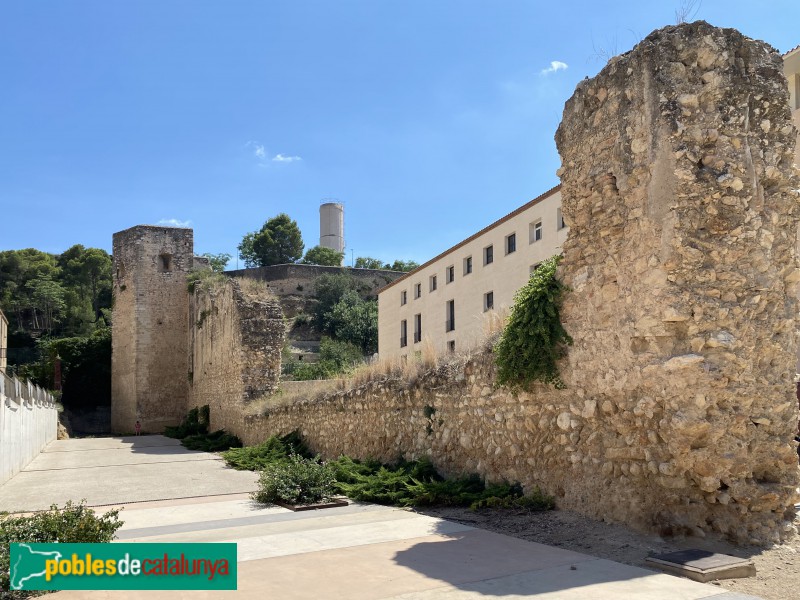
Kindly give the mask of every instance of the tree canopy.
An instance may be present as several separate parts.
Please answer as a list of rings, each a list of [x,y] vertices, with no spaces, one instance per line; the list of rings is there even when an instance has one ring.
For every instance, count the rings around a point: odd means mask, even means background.
[[[237,248],[247,267],[269,266],[297,262],[303,255],[304,245],[299,227],[287,214],[282,213],[264,222],[264,226],[259,231],[246,234]]]
[[[300,262],[303,264],[309,264],[327,266],[341,266],[341,263],[344,256],[344,252],[338,252],[333,249],[317,245],[308,250],[303,258]]]
[[[216,254],[212,253],[204,253],[200,255],[208,259],[212,270],[216,272],[223,272],[231,258],[231,255],[227,253],[220,253]]]
[[[417,262],[410,260],[406,261],[397,259],[392,263],[384,263],[380,260],[372,257],[358,257],[355,261],[355,268],[373,269],[380,270],[389,270],[405,272],[411,271],[419,266]]]

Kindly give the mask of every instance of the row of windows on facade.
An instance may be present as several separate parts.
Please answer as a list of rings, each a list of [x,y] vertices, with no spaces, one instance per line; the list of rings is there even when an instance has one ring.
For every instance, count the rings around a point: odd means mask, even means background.
[[[529,244],[543,240],[543,228],[541,219],[530,224],[529,229]],[[516,251],[516,232],[505,237],[504,247],[506,256]],[[483,265],[486,266],[494,262],[493,244],[483,248]],[[471,255],[463,258],[463,275],[467,276],[473,272],[473,259]],[[449,284],[455,280],[455,265],[450,265],[445,270],[445,283]],[[413,285],[414,300],[422,297],[422,282],[417,282]],[[429,276],[429,291],[434,292],[438,286],[438,279],[436,274]],[[565,225],[560,207],[557,211],[557,230],[563,229]],[[401,306],[407,304],[407,290],[402,290],[400,300]],[[535,269],[534,265],[531,270]]]
[[[455,300],[450,300],[446,302],[445,324],[445,332],[448,333],[455,330]],[[422,313],[414,314],[413,321],[414,325],[413,336],[413,343],[418,343],[422,341]],[[400,321],[400,347],[406,347],[408,344],[408,323],[406,319]],[[484,312],[494,309],[494,298],[493,291],[489,291],[483,295],[483,307]]]

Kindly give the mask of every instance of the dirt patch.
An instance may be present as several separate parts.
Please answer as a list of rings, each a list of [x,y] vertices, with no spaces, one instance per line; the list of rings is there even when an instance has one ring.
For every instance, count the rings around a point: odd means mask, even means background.
[[[789,543],[767,549],[752,547],[734,546],[720,539],[702,538],[664,538],[635,531],[621,525],[599,522],[568,511],[531,512],[526,510],[486,510],[474,512],[464,508],[436,508],[423,510],[419,512],[526,540],[563,548],[639,567],[653,569],[644,562],[649,555],[691,548],[698,548],[753,559],[757,570],[756,577],[716,581],[711,583],[734,592],[758,596],[771,600],[800,600],[800,536],[795,536]]]

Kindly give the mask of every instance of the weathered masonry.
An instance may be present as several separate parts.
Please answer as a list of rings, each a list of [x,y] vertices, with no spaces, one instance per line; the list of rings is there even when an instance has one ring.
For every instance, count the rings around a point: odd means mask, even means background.
[[[113,238],[114,302],[112,348],[112,430],[116,432],[133,432],[136,420],[140,420],[148,431],[162,431],[164,426],[177,424],[185,414],[188,403],[189,350],[188,343],[189,298],[187,290],[187,276],[193,265],[193,231],[188,229],[147,226],[137,226],[115,234]]]

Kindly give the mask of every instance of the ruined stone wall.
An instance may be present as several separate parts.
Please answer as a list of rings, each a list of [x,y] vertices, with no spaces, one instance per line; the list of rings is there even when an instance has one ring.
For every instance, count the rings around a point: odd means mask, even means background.
[[[761,540],[781,535],[796,495],[798,467],[794,442],[798,413],[792,385],[797,327],[797,269],[798,183],[792,170],[795,137],[780,56],[770,46],[700,22],[655,31],[632,51],[611,61],[596,78],[582,82],[566,105],[556,139],[562,161],[563,216],[572,230],[564,246],[563,279],[573,292],[564,312],[565,326],[577,343],[570,353],[568,384],[585,404],[591,419],[563,417],[575,484],[605,487],[626,498],[630,513],[662,524],[712,529]]]
[[[121,433],[133,431],[136,420],[140,420],[144,431],[161,432],[165,426],[177,424],[186,412],[188,397],[188,322],[189,312],[186,276],[192,268],[193,252],[193,231],[188,229],[147,226],[137,226],[113,235],[114,301],[112,319],[112,430]]]
[[[191,342],[192,356],[190,372],[192,406],[210,405],[211,430],[224,429],[235,432],[238,428],[247,405],[252,400],[275,391],[280,377],[281,352],[284,338],[284,323],[280,305],[265,287],[252,283],[229,279],[198,284],[192,297]]]
[[[566,107],[556,140],[562,157],[563,212],[570,229],[560,275],[572,289],[565,302],[562,320],[575,341],[561,367],[566,390],[538,386],[517,396],[495,387],[490,354],[443,368],[405,383],[396,378],[290,405],[268,407],[265,414],[244,419],[236,432],[248,443],[258,443],[271,434],[300,429],[315,450],[330,458],[340,453],[386,460],[427,454],[446,473],[478,472],[492,480],[515,480],[557,495],[559,505],[586,514],[664,533],[722,533],[739,542],[770,543],[792,535],[798,473],[795,434],[799,414],[793,392],[798,272],[795,251],[798,227],[798,183],[791,171],[794,139],[779,56],[766,45],[700,22],[656,31],[629,53],[614,59],[596,78],[582,82]]]

